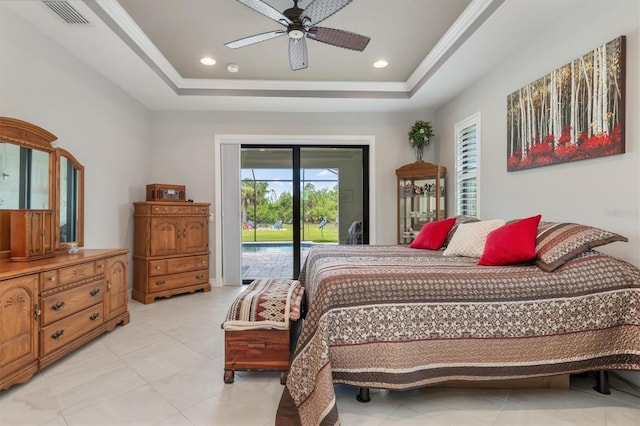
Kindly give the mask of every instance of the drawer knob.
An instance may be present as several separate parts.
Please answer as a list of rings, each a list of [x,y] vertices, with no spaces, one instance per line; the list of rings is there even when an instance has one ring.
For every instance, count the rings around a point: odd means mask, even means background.
[[[196,276],[196,280],[197,279],[199,280],[204,278],[204,275],[203,274],[199,274]]]
[[[94,288],[96,289],[93,289],[90,293],[91,296],[95,296],[99,294],[100,293],[100,289],[98,288]]]
[[[207,262],[204,260],[202,260],[201,263],[204,264]]]
[[[104,269],[104,264],[100,264],[97,266],[101,269]]]
[[[54,282],[55,282],[56,278],[55,276],[50,276],[49,279],[49,281]]]
[[[52,309],[56,311],[59,311],[63,309],[65,305],[65,302],[63,301],[58,301],[60,302],[56,302],[53,306],[52,304]]]
[[[163,280],[159,281],[158,280],[155,284],[158,286],[161,286],[165,284],[165,281]]]
[[[56,339],[56,340],[62,338],[64,334],[64,330],[63,329],[55,332],[51,335],[51,338]]]
[[[157,265],[156,268],[156,270],[160,270],[161,269],[160,265]]]
[[[155,206],[154,211],[158,212],[156,211],[159,211],[159,209],[160,208],[156,207]]]
[[[98,319],[99,317],[99,313],[95,312],[97,313],[94,313],[88,318],[92,321],[94,321]]]

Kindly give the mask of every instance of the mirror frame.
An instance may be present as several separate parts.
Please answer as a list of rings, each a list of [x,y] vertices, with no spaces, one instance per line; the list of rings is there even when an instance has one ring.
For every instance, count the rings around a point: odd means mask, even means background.
[[[60,204],[61,192],[60,188],[61,176],[60,169],[62,157],[66,158],[78,172],[77,204],[78,208],[77,231],[77,237],[76,241],[80,247],[84,246],[84,166],[78,162],[76,158],[69,152],[61,148],[55,148],[55,175],[56,209],[54,213],[56,227],[57,231],[55,235],[55,245],[56,249],[66,249],[68,243],[60,241]]]
[[[84,246],[84,168],[71,153],[61,148],[53,148],[53,143],[57,140],[56,136],[44,129],[31,123],[18,119],[6,117],[0,117],[0,142],[6,142],[47,152],[49,156],[49,209],[54,212],[55,221],[54,226],[55,231],[54,250],[66,249],[66,243],[60,243],[60,197],[59,193],[60,177],[60,157],[66,157],[79,172],[78,183],[78,246]],[[0,259],[9,258],[10,250],[0,251]]]

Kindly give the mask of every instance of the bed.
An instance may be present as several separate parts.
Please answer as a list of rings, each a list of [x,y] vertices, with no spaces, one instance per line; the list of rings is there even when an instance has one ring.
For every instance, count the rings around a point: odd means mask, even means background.
[[[301,272],[300,281],[305,286],[308,308],[276,417],[276,425],[339,424],[333,384],[340,383],[362,388],[409,389],[447,381],[513,379],[607,370],[640,370],[640,269],[626,262],[594,250],[594,246],[627,239],[600,235],[599,244],[579,239],[580,250],[554,251],[556,262],[548,272],[537,260],[513,265],[479,266],[477,257],[445,256],[443,250],[420,250],[402,246],[317,246],[311,249]],[[542,231],[551,229],[555,224],[540,225]],[[541,239],[539,230],[537,240],[539,253]],[[569,233],[575,237],[577,231],[570,228]]]

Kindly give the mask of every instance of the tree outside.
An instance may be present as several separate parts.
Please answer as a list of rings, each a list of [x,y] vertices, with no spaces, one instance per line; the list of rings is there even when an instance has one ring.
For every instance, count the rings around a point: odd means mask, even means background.
[[[279,194],[269,187],[269,182],[243,179],[241,190],[241,207],[243,227],[242,242],[255,241],[293,241],[293,197],[291,192],[286,191]],[[302,192],[301,216],[302,220],[302,240],[316,242],[338,242],[338,230],[337,226],[338,208],[338,184],[330,188],[318,188],[312,182],[306,182]]]

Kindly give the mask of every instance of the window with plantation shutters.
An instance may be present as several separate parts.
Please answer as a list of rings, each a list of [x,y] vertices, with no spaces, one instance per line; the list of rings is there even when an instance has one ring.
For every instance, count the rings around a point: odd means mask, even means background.
[[[478,217],[479,211],[479,191],[480,163],[479,159],[480,145],[480,114],[478,113],[455,126],[456,142],[456,210],[458,215],[465,215]]]

